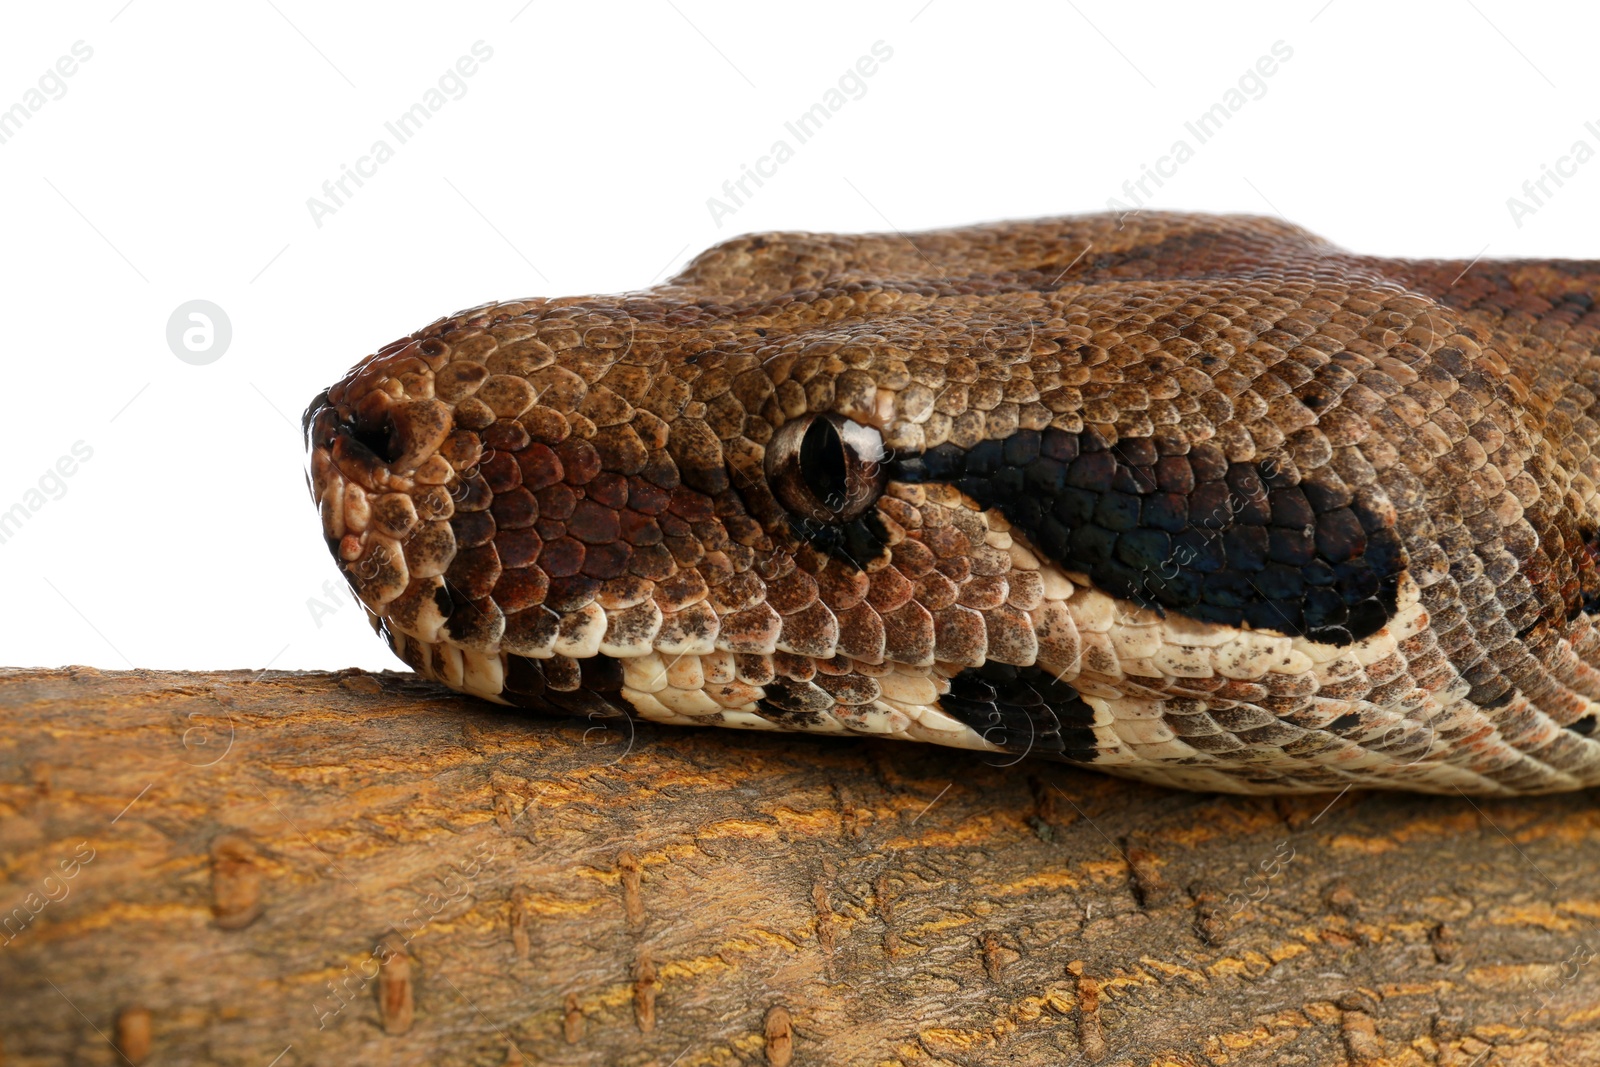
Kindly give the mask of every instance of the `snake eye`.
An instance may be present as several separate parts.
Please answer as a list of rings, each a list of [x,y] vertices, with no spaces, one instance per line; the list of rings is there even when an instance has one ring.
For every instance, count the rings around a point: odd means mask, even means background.
[[[807,416],[784,424],[774,435],[766,451],[766,474],[780,502],[794,515],[839,525],[859,517],[873,505],[881,494],[886,475],[882,437],[877,430],[831,414]]]

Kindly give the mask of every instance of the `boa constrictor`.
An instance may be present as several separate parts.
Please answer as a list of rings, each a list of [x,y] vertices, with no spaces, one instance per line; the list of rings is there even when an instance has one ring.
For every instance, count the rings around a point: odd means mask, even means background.
[[[1280,220],[1146,213],[1057,218],[900,235],[761,234],[714,246],[663,286],[619,295],[491,303],[441,320],[374,353],[313,402],[305,418],[312,490],[332,553],[396,653],[422,675],[489,700],[570,714],[896,738],[1061,759],[1156,783],[1205,790],[1285,793],[1371,786],[1482,794],[1533,793],[1600,785],[1600,498],[1600,262],[1387,260],[1350,254]]]

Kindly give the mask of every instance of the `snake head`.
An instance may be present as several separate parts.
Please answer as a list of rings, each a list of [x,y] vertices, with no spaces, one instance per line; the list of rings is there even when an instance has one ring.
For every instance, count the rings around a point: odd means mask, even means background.
[[[628,714],[656,721],[915,738],[991,751],[1034,743],[1032,722],[999,732],[943,711],[1037,666],[1042,644],[1060,671],[1077,660],[1077,639],[1061,603],[1074,587],[1009,536],[1007,519],[945,486],[927,485],[917,462],[931,433],[965,442],[987,433],[988,415],[949,416],[975,392],[992,408],[993,382],[966,383],[982,369],[990,378],[1029,356],[1035,325],[974,308],[932,340],[973,348],[984,360],[951,354],[938,366],[916,356],[917,338],[842,332],[817,308],[829,299],[805,289],[843,266],[826,241],[745,237],[706,254],[665,288],[617,297],[488,305],[447,318],[375,352],[314,401],[304,417],[312,491],[331,553],[395,651],[420,674],[489,700],[571,714]],[[778,313],[760,308],[763,293],[798,288]],[[1038,684],[1086,713],[1075,692],[1044,677]],[[1017,408],[1009,403],[992,417],[1001,430]],[[955,680],[983,667],[988,681]],[[1044,743],[1062,749],[1060,729]]]
[[[728,449],[719,435],[736,416],[732,396],[698,398],[691,382],[719,375],[725,356],[661,322],[662,304],[613,299],[490,305],[450,317],[374,353],[313,401],[304,418],[312,494],[321,512],[324,537],[345,576],[397,653],[423,675],[490,700],[559,712],[612,715],[648,707],[659,719],[725,713],[736,724],[766,724],[752,709],[769,681],[784,622],[766,600],[766,579],[790,567],[747,504],[745,490],[774,524],[782,515],[764,484],[761,449]],[[677,711],[653,698],[669,674],[685,687],[666,697]]]
[[[884,337],[843,344],[814,315],[815,293],[789,302],[790,314],[736,313],[708,298],[707,263],[729,255],[752,295],[808,282],[837,268],[822,243],[765,244],[758,236],[707,254],[665,288],[617,297],[486,305],[439,321],[370,355],[314,401],[304,416],[311,486],[331,553],[397,654],[421,674],[490,700],[566,713],[628,714],[658,721],[913,737],[993,751],[1005,746],[937,710],[951,676],[988,659],[1032,662],[1039,645],[1025,608],[1006,603],[1009,573],[1017,604],[1038,605],[1045,589],[1035,559],[1003,533],[1006,522],[935,488],[892,479],[910,445],[920,447],[936,394],[907,373],[908,351]],[[994,343],[994,321],[977,315],[975,343]]]
[[[422,675],[499,703],[664,722],[875,735],[1084,762],[1169,785],[1250,791],[1301,791],[1398,782],[1444,790],[1557,788],[1592,776],[1593,680],[1563,648],[1592,650],[1599,553],[1584,502],[1550,480],[1578,460],[1546,457],[1519,415],[1545,402],[1508,368],[1556,366],[1549,351],[1500,351],[1496,309],[1516,306],[1553,331],[1592,309],[1593,266],[1415,263],[1354,257],[1279,221],[1150,214],[1007,223],[915,235],[749,234],[706,251],[667,284],[631,294],[485,305],[439,321],[372,354],[314,402],[305,419],[313,493],[332,554],[398,654]],[[1536,716],[1522,687],[1544,661],[1576,687]],[[1489,739],[1495,721],[1549,759]],[[1594,392],[1576,385],[1561,411],[1589,411]],[[1570,352],[1592,351],[1583,325]]]

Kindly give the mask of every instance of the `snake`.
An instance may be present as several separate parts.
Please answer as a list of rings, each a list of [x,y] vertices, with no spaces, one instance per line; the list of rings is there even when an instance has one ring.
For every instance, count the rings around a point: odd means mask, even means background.
[[[486,701],[567,716],[907,740],[969,749],[999,766],[1041,757],[1171,788],[1233,793],[1309,793],[1362,787],[1498,797],[1600,785],[1600,261],[1401,259],[1357,255],[1274,218],[1143,212],[1011,221],[915,233],[742,235],[709,248],[666,283],[622,294],[493,302],[441,319],[370,354],[313,401],[303,417],[310,487],[327,545],[379,634],[415,673]]]

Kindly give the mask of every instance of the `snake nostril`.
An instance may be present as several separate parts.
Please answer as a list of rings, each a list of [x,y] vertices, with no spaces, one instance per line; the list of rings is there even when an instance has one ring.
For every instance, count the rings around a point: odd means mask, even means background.
[[[393,418],[387,411],[375,418],[366,418],[358,415],[346,424],[345,431],[349,438],[378,457],[384,464],[393,464],[404,452],[404,442]]]

